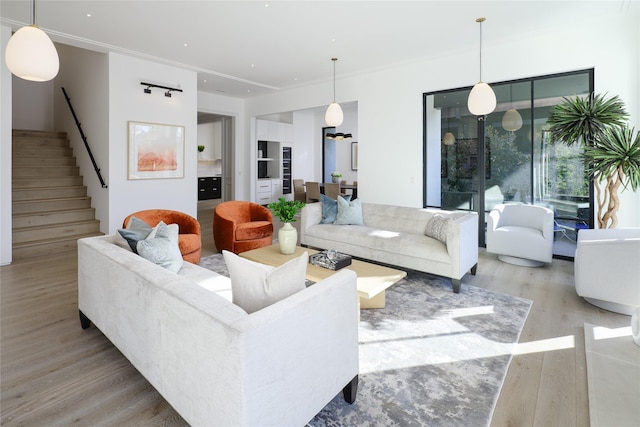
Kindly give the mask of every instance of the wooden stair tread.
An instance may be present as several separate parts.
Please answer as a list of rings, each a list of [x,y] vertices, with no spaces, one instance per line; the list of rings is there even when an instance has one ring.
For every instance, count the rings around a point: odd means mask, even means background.
[[[99,231],[95,233],[83,233],[68,235],[52,238],[47,238],[38,240],[34,240],[26,242],[17,242],[13,244],[13,248],[22,248],[31,246],[35,246],[50,243],[54,243],[58,242],[67,241],[77,240],[81,238],[99,236],[105,234]]]

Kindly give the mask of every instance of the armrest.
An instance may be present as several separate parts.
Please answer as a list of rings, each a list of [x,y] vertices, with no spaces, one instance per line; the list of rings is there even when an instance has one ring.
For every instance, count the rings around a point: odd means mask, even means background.
[[[233,252],[233,247],[235,240],[235,232],[237,225],[235,219],[222,216],[214,211],[213,226],[214,241],[218,250],[226,249]]]
[[[452,264],[455,269],[456,279],[460,279],[470,269],[478,262],[478,217],[477,213],[469,213],[464,216],[451,221],[447,231],[447,250],[452,260]]]
[[[296,425],[303,425],[342,389],[359,372],[358,349],[358,306],[355,273],[345,269],[318,283],[279,302],[240,319],[234,323],[241,337],[239,352],[241,388],[247,391],[246,425],[287,425],[298,416],[300,421]],[[287,415],[277,413],[272,408],[282,407],[282,402],[287,402]],[[314,393],[301,392],[302,387]]]
[[[301,244],[305,244],[305,235],[306,230],[310,227],[321,223],[322,217],[322,202],[317,202],[315,203],[308,203],[301,211],[300,239]]]

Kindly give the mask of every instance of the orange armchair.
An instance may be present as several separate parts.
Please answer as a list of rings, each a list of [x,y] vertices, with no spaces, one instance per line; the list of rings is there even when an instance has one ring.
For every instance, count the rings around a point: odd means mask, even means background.
[[[197,265],[200,261],[202,244],[200,226],[199,222],[188,214],[177,211],[160,209],[150,209],[136,212],[126,217],[123,223],[123,228],[127,225],[131,216],[134,216],[139,219],[154,227],[162,221],[167,224],[178,223],[179,231],[178,241],[180,251],[184,260]]]
[[[219,251],[226,250],[237,254],[243,252],[272,244],[273,234],[272,214],[269,209],[261,205],[246,201],[229,201],[219,204],[214,211],[213,226],[214,242]]]

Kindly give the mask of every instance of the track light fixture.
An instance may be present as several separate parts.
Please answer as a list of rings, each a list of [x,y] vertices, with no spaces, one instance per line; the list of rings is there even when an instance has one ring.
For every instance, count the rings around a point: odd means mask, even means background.
[[[151,88],[155,88],[164,89],[167,91],[164,93],[165,97],[170,97],[172,96],[171,92],[174,91],[179,92],[183,92],[183,90],[181,89],[158,85],[150,83],[142,82],[140,84],[144,86],[148,86],[144,89],[144,94],[150,94],[151,92]]]
[[[339,132],[337,133],[327,133],[325,137],[328,139],[339,140],[345,140],[353,138],[351,133],[343,133]]]

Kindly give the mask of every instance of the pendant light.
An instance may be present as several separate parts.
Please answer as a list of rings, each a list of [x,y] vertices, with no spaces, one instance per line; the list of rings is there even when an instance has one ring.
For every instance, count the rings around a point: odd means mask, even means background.
[[[443,135],[442,142],[443,145],[453,145],[455,142],[455,136],[450,130],[449,122],[450,118],[450,109],[448,109],[447,124],[447,132]]]
[[[333,62],[333,101],[328,107],[325,114],[325,120],[327,125],[333,127],[341,125],[343,122],[344,117],[343,112],[339,104],[335,100],[335,63],[337,60],[337,58],[330,58]]]
[[[52,80],[58,74],[59,68],[59,59],[55,46],[49,37],[36,24],[36,11],[35,0],[32,0],[32,16],[31,25],[23,27],[16,31],[8,41],[5,52],[5,60],[8,68],[16,76],[26,80],[41,82]]]
[[[490,113],[495,110],[497,103],[496,97],[494,92],[490,86],[482,81],[482,24],[487,18],[482,17],[475,20],[480,24],[480,81],[474,86],[469,95],[468,100],[468,108],[471,113],[477,116],[482,116]]]
[[[520,114],[517,110],[513,108],[512,93],[512,85],[509,85],[510,93],[510,98],[511,108],[506,111],[502,119],[502,127],[507,131],[515,132],[521,128],[523,124],[522,118]]]

